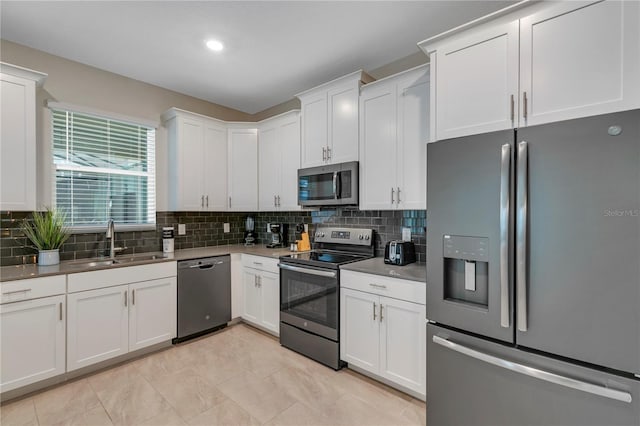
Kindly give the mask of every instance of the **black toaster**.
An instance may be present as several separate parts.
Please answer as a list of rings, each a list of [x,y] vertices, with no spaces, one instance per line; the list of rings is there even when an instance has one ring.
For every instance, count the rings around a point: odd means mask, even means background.
[[[406,241],[394,240],[396,241],[390,241],[386,243],[385,248],[384,263],[397,265],[401,266],[416,262],[415,247],[414,242]]]

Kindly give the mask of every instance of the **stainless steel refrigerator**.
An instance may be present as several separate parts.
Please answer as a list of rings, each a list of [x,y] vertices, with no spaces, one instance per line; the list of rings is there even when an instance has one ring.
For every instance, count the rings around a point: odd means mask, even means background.
[[[636,110],[441,141],[428,145],[427,284],[427,425],[640,425],[640,110]]]

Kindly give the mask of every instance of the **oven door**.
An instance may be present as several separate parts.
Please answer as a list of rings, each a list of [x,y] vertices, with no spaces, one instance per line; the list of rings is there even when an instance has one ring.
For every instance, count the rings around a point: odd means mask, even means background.
[[[338,341],[339,297],[338,287],[339,279],[338,270],[324,269],[290,264],[280,263],[280,318],[282,322],[335,341]]]

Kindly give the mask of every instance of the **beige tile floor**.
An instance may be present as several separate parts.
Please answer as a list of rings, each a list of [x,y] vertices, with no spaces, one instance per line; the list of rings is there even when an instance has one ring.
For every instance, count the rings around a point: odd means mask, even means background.
[[[218,332],[36,394],[0,407],[1,425],[76,425],[91,426],[114,425],[151,425],[155,426],[194,425],[325,425],[329,426],[426,425],[426,415],[424,403],[347,369],[336,372],[280,346],[276,339],[244,324],[238,324]]]

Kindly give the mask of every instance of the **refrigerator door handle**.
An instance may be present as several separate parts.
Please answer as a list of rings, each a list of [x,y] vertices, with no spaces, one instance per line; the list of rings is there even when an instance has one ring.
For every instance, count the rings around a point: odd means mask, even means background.
[[[628,403],[632,403],[632,397],[630,393],[613,389],[563,376],[543,370],[510,361],[469,348],[436,335],[432,339],[434,343],[446,348],[484,362],[521,374],[538,379],[570,388],[615,400]]]
[[[517,300],[516,306],[517,318],[517,327],[519,331],[526,332],[528,328],[527,319],[527,238],[528,202],[528,144],[525,140],[518,144],[518,161],[517,192],[516,196],[517,202],[517,217],[516,221],[517,225],[516,234],[516,268]]]
[[[501,174],[500,197],[500,298],[501,302],[500,313],[500,323],[502,327],[509,328],[510,324],[509,299],[509,240],[510,196],[511,144],[503,144],[501,151]]]

